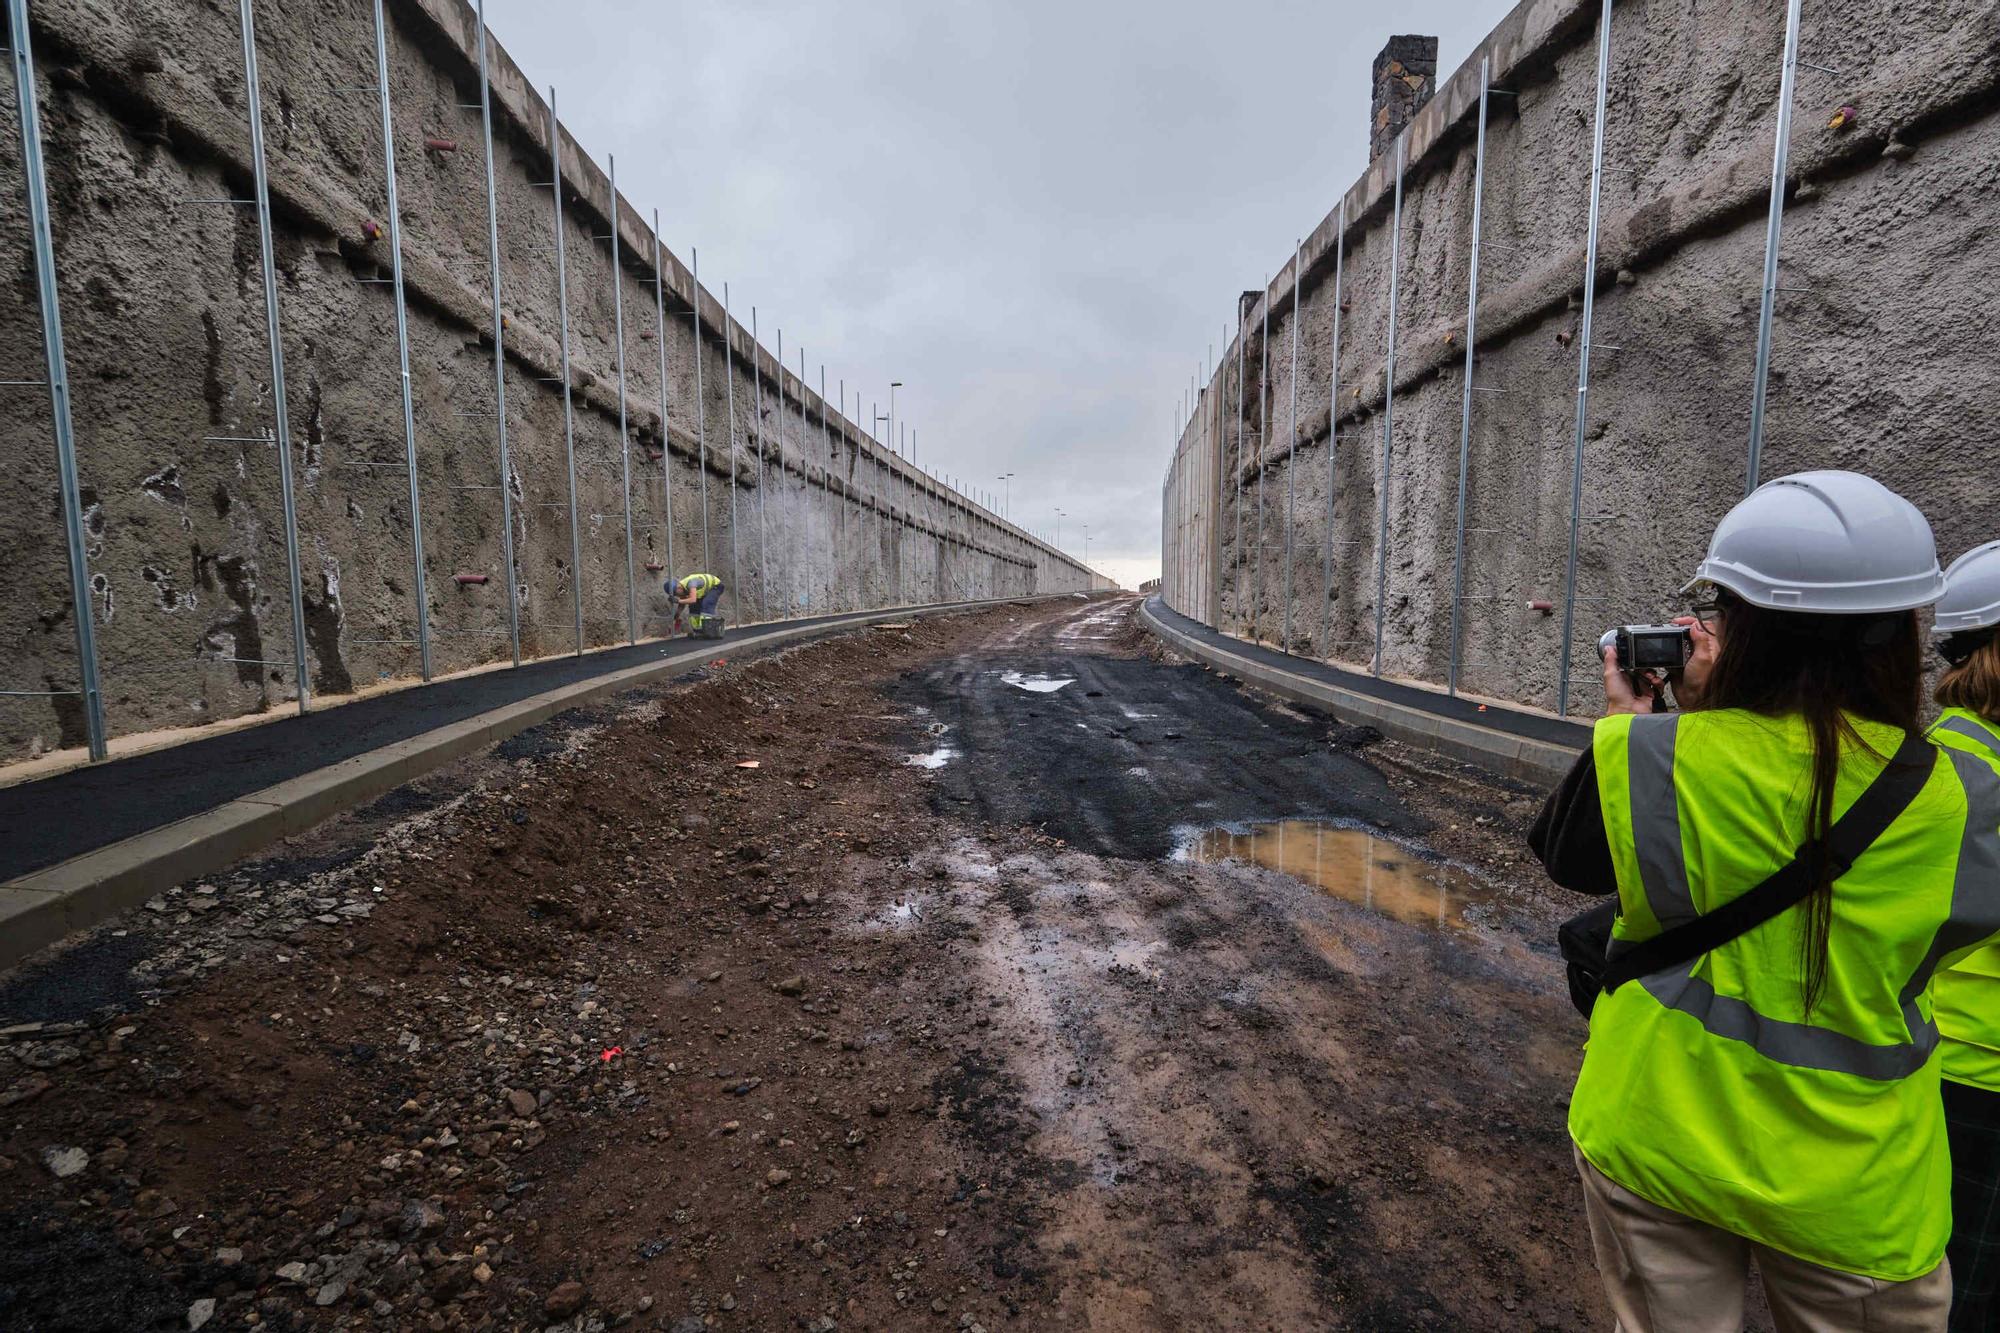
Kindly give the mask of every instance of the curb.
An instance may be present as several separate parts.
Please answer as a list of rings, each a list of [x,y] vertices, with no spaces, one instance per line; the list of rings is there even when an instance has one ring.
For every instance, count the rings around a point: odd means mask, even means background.
[[[1346,689],[1340,686],[1258,662],[1196,639],[1161,621],[1143,601],[1139,613],[1148,629],[1183,654],[1289,700],[1327,707],[1345,721],[1364,721],[1391,738],[1545,789],[1555,787],[1571,769],[1578,752],[1562,745],[1503,732]]]
[[[215,807],[0,884],[0,972],[71,934],[105,922],[178,882],[214,871],[433,770],[576,707],[677,674],[717,657],[771,648],[877,623],[1010,604],[1073,598],[1072,592],[886,609],[797,628],[703,642],[700,648],[546,691],[219,804]]]

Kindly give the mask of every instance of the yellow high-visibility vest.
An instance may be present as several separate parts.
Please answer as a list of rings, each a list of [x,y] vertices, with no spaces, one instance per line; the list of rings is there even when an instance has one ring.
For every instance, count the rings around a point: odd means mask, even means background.
[[[682,578],[677,585],[680,596],[692,595],[698,598],[705,595],[711,590],[722,585],[723,581],[716,575],[705,573],[696,573]]]
[[[1933,989],[1934,1016],[1941,1032],[1942,1077],[1993,1092],[2000,1092],[2000,943],[1982,948],[1937,974]],[[2000,768],[2000,725],[1962,708],[1945,709],[1929,737],[1939,745],[1975,755]]]
[[[1951,1226],[1949,1161],[1939,1087],[1939,1036],[1928,993],[1933,972],[2000,935],[2000,774],[1973,756],[1940,750],[1925,785],[1907,809],[1834,885],[1824,993],[1808,1015],[1799,978],[1807,910],[1797,906],[1683,967],[1639,979],[1597,999],[1568,1125],[1582,1155],[1610,1179],[1654,1203],[1823,1266],[1895,1282],[1925,1275],[1939,1264]],[[1734,899],[1795,858],[1806,824],[1809,743],[1803,719],[1724,710],[1599,720],[1592,739],[1600,798],[1619,889],[1613,951]],[[1840,762],[1833,811],[1837,819],[1879,773],[1902,738],[1893,727],[1850,718],[1872,752],[1850,746]]]

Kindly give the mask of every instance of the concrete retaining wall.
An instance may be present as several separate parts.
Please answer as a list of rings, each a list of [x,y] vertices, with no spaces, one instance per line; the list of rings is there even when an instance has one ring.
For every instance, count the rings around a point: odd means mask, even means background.
[[[181,727],[280,707],[296,696],[277,463],[272,445],[203,439],[258,436],[273,428],[255,209],[190,201],[251,195],[247,118],[236,6],[183,0],[38,0],[32,22],[89,549],[92,603],[112,735]],[[899,460],[788,371],[704,290],[696,342],[692,274],[661,246],[666,327],[655,317],[654,235],[631,202],[620,199],[631,504],[641,638],[672,614],[659,585],[672,574],[707,568],[732,582],[734,621],[1103,586],[1077,563]],[[339,694],[416,671],[415,638],[418,622],[387,242],[374,234],[386,211],[370,5],[363,0],[281,7],[258,5],[258,33],[298,504],[309,672],[315,693]],[[387,7],[430,619],[439,674],[507,658],[507,646],[475,12],[461,0],[391,0]],[[586,644],[622,643],[628,634],[623,460],[618,423],[608,177],[566,134],[561,139],[581,566],[571,563],[547,104],[496,41],[491,50],[515,546],[525,657],[572,650],[573,589],[582,587]],[[74,689],[78,677],[46,394],[0,388],[8,467],[0,471],[0,690]],[[0,379],[40,380],[42,359],[24,209],[0,208],[0,246],[14,276],[0,297]],[[84,743],[79,702],[0,698],[0,761]],[[0,187],[18,201],[23,181],[10,165]],[[10,88],[3,133],[17,143]]]
[[[1477,387],[1471,414],[1462,683],[1467,692],[1556,709],[1576,411],[1578,298],[1582,288],[1599,5],[1595,0],[1524,0],[1444,84],[1407,129],[1386,542],[1380,542],[1394,153],[1381,156],[1303,243],[1297,312],[1292,264],[1244,302],[1242,339],[1223,358],[1178,446],[1164,486],[1166,602],[1196,620],[1273,644],[1283,639],[1289,552],[1291,651],[1367,667],[1376,656],[1377,551],[1387,550],[1381,665],[1386,675],[1441,682],[1448,668],[1479,61],[1490,57],[1494,87],[1487,137]],[[1830,466],[1867,470],[1910,497],[1929,514],[1946,557],[2000,534],[1999,404],[2000,11],[1985,0],[1943,0],[1919,7],[1805,8],[1802,58],[1798,89],[1762,476]],[[1784,19],[1783,0],[1621,0],[1612,20],[1603,221],[1579,537],[1571,712],[1596,711],[1595,639],[1603,625],[1668,615],[1717,518],[1742,495]],[[1337,221],[1346,217],[1336,408],[1330,412]]]

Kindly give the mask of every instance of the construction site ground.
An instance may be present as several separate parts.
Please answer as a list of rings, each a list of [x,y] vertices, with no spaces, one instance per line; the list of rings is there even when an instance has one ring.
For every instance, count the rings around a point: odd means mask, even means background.
[[[1537,794],[1265,698],[1167,652],[1135,625],[1129,597],[998,608],[857,632],[568,713],[223,874],[189,882],[0,984],[0,1328],[983,1329],[1581,1329],[1606,1326],[1563,1119],[1585,1028],[1565,999],[1553,928],[1580,905],[1547,883],[1521,843]]]

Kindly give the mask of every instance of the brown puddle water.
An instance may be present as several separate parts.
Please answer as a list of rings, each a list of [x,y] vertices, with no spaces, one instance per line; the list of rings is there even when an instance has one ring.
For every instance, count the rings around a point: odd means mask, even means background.
[[[1423,860],[1403,846],[1360,829],[1328,825],[1312,820],[1288,820],[1251,825],[1247,834],[1216,828],[1203,832],[1181,852],[1187,860],[1202,863],[1241,860],[1288,874],[1343,900],[1410,924],[1466,929],[1463,907],[1486,896],[1483,886],[1461,870]]]

